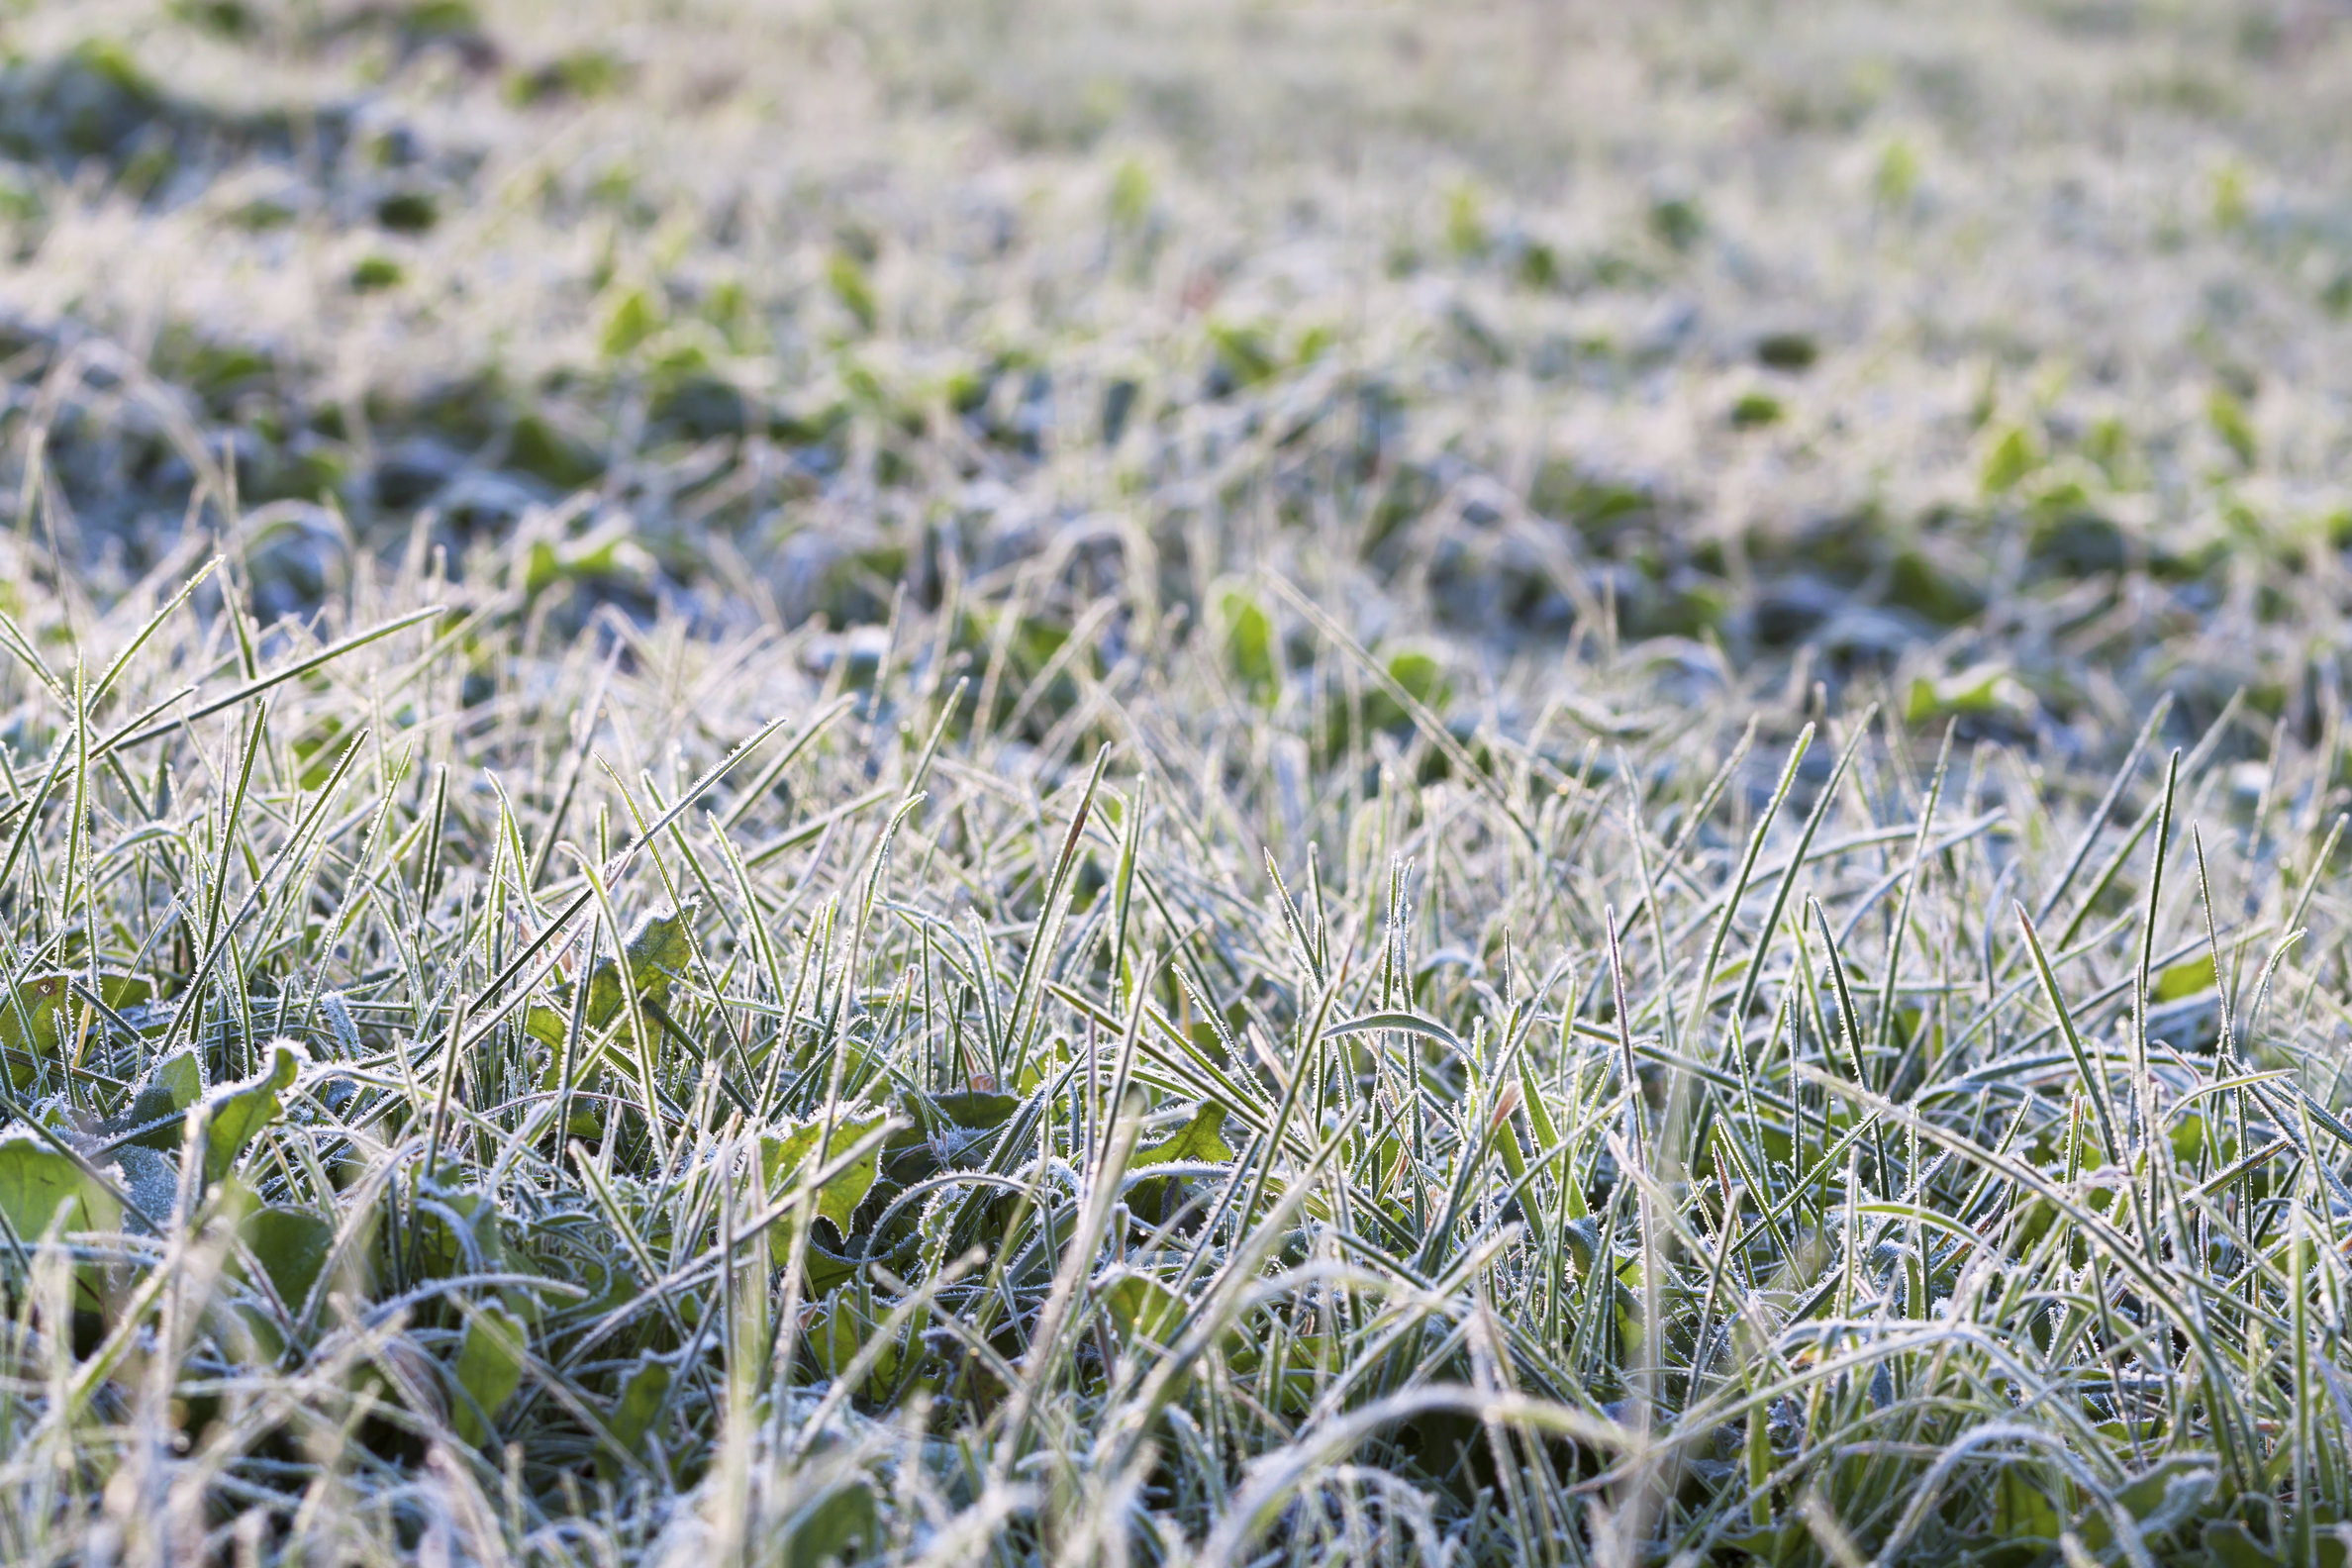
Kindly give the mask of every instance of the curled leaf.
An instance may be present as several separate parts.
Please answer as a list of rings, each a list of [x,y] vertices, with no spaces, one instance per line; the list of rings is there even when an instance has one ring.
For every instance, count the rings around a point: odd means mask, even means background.
[[[254,1078],[219,1089],[205,1101],[204,1173],[208,1184],[220,1181],[232,1170],[238,1157],[259,1132],[282,1114],[282,1092],[291,1086],[310,1059],[301,1044],[282,1038],[271,1043],[269,1064]]]

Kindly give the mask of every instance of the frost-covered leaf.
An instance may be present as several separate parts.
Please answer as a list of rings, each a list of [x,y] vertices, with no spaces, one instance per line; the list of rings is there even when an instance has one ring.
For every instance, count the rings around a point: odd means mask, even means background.
[[[697,906],[690,899],[682,909],[641,916],[624,940],[626,970],[641,1004],[665,1007],[673,977],[683,972],[693,957],[690,928]],[[621,984],[623,964],[606,956],[590,972],[582,1026],[590,1035],[602,1032],[622,1016],[627,1002]],[[573,1001],[568,985],[556,987],[557,1008],[535,1005],[528,1010],[526,1030],[555,1053],[550,1065],[550,1086],[560,1069],[560,1054],[570,1023]]]
[[[283,1112],[282,1093],[293,1084],[310,1057],[302,1046],[288,1039],[272,1041],[268,1065],[252,1078],[218,1090],[205,1101],[204,1173],[208,1185],[222,1180],[234,1167],[236,1160],[256,1135]]]
[[[793,1181],[804,1162],[817,1151],[825,1128],[818,1118],[782,1133],[761,1136],[761,1175],[771,1202],[780,1202],[794,1191]],[[848,1237],[851,1217],[874,1183],[880,1155],[879,1144],[822,1184],[815,1195],[818,1216],[830,1222],[844,1242]],[[827,1153],[830,1161],[883,1125],[888,1113],[876,1109],[836,1120]],[[781,1224],[771,1229],[771,1246],[779,1263],[790,1257],[789,1225]]]

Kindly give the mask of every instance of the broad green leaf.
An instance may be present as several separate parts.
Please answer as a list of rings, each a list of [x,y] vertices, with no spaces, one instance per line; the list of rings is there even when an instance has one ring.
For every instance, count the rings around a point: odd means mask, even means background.
[[[672,1383],[672,1371],[666,1362],[649,1358],[639,1362],[624,1382],[607,1422],[614,1437],[626,1449],[637,1453],[646,1442]],[[599,1473],[610,1477],[618,1470],[610,1454],[600,1450],[597,1461]]]
[[[490,1424],[518,1387],[524,1365],[525,1326],[502,1307],[494,1304],[480,1308],[468,1319],[454,1371],[455,1382],[467,1398],[452,1402],[452,1423],[460,1436],[477,1447],[488,1443],[494,1435]]]
[[[828,1296],[821,1297],[801,1335],[817,1364],[829,1378],[839,1378],[875,1336],[878,1324],[862,1304],[859,1291],[834,1291],[828,1285]],[[884,1340],[876,1348],[860,1391],[879,1400],[899,1378],[899,1340]],[[816,1248],[812,1248],[812,1280],[816,1275]],[[851,1277],[854,1269],[843,1269],[842,1282]]]
[[[2117,1490],[2115,1498],[2147,1537],[2159,1536],[2203,1513],[2218,1489],[2218,1477],[2207,1454],[2185,1454],[2161,1460],[2129,1484]],[[2113,1539],[2112,1522],[2103,1510],[2091,1510],[2077,1521],[2076,1529],[2094,1553],[2104,1553]]]
[[[1265,1347],[1241,1332],[1227,1332],[1225,1354],[1234,1373],[1269,1391],[1271,1407],[1286,1415],[1299,1418],[1307,1413],[1325,1378],[1336,1369],[1336,1359],[1328,1337],[1319,1334],[1302,1334],[1285,1339],[1280,1363],[1270,1370],[1263,1364]]]
[[[1204,1101],[1192,1119],[1168,1138],[1137,1151],[1129,1161],[1130,1168],[1172,1162],[1213,1162],[1231,1159],[1232,1151],[1224,1140],[1222,1131],[1226,1113],[1225,1107],[1215,1100]]]
[[[1225,625],[1225,654],[1234,674],[1254,702],[1270,704],[1278,690],[1278,671],[1272,623],[1264,610],[1242,590],[1233,587],[1223,595],[1221,605]]]
[[[685,970],[693,955],[689,928],[698,906],[690,900],[683,909],[641,916],[625,938],[623,958],[639,1002],[658,1007],[666,1005],[672,978]],[[582,1025],[590,1034],[601,1032],[621,1016],[626,1002],[621,986],[622,965],[609,956],[599,961],[590,974]],[[553,1088],[560,1071],[560,1055],[572,1012],[570,987],[557,985],[558,1007],[532,1006],[526,1015],[526,1031],[555,1052],[546,1083]]]
[[[632,288],[620,292],[607,304],[599,333],[599,345],[606,357],[617,358],[624,356],[653,336],[660,326],[662,313],[649,293],[641,288]]]
[[[2032,438],[2023,428],[2012,426],[2004,431],[1990,445],[1980,473],[1980,482],[1987,495],[1999,495],[2012,489],[2039,465],[2040,454]]]
[[[123,1213],[117,1200],[70,1159],[29,1129],[18,1127],[0,1135],[0,1211],[20,1243],[31,1247],[56,1223],[61,1233],[120,1230]],[[93,1309],[99,1305],[97,1266],[84,1265],[77,1268],[77,1305]]]
[[[2205,1524],[2202,1533],[2204,1545],[2212,1562],[2219,1568],[2276,1568],[2281,1559],[2255,1539],[2242,1522],[2226,1519]]]
[[[817,1150],[823,1129],[822,1122],[813,1120],[782,1133],[761,1136],[761,1174],[771,1202],[779,1202],[791,1194],[799,1168]],[[838,1236],[847,1241],[851,1217],[874,1183],[880,1154],[878,1145],[819,1187],[815,1198],[818,1216],[832,1223]],[[835,1156],[881,1126],[888,1113],[876,1109],[835,1122],[829,1152]],[[778,1262],[787,1261],[792,1247],[789,1225],[781,1224],[771,1229],[771,1247]]]
[[[98,994],[107,1006],[119,1012],[142,1007],[153,1000],[153,985],[147,978],[134,975],[104,973],[99,976]]]
[[[240,1235],[268,1277],[272,1289],[289,1312],[299,1315],[332,1252],[336,1231],[329,1222],[310,1211],[283,1207],[267,1207],[254,1209],[240,1225]]]
[[[29,1243],[41,1237],[63,1208],[62,1229],[66,1231],[112,1231],[120,1228],[122,1213],[119,1203],[73,1161],[29,1129],[19,1127],[0,1134],[0,1209],[20,1240]]]
[[[858,1261],[837,1255],[812,1236],[804,1257],[807,1294],[812,1297],[822,1297],[855,1276],[859,1267]]]
[[[822,1305],[810,1321],[804,1336],[819,1367],[829,1376],[837,1377],[844,1371],[860,1349],[866,1336],[866,1326],[849,1298],[852,1292],[839,1292]]]
[[[1136,1151],[1129,1161],[1129,1169],[1176,1162],[1214,1162],[1231,1159],[1232,1153],[1221,1134],[1226,1111],[1218,1101],[1204,1101],[1191,1121],[1166,1139]],[[1140,1215],[1160,1215],[1165,1205],[1172,1179],[1156,1178],[1135,1183],[1127,1194],[1131,1210]]]
[[[2158,1003],[2166,1003],[2192,997],[2213,989],[2215,977],[2214,965],[2209,955],[2181,961],[2162,970],[2153,985],[2153,1000]]]
[[[126,1127],[148,1127],[130,1140],[136,1144],[168,1151],[178,1149],[183,1133],[178,1119],[202,1094],[202,1069],[194,1051],[182,1050],[155,1064],[135,1097],[124,1124]]]
[[[2016,721],[2029,720],[2038,707],[2031,693],[2013,677],[2007,665],[1990,662],[1975,665],[1937,681],[1921,675],[1913,678],[1906,695],[1905,717],[1908,724],[1918,725],[1937,719],[1959,716],[1996,716]]]
[[[864,268],[853,255],[837,251],[827,263],[827,281],[834,296],[857,321],[863,330],[870,333],[875,329],[879,318],[879,303],[871,282]]]
[[[910,1099],[910,1110],[918,1122],[917,1137],[922,1127],[938,1123],[970,1130],[986,1130],[1002,1126],[1019,1108],[1022,1099],[1015,1095],[973,1090]]]
[[[420,1271],[429,1278],[444,1278],[467,1273],[519,1273],[530,1272],[507,1244],[499,1204],[490,1195],[462,1183],[462,1171],[445,1164],[438,1176],[421,1183],[417,1196],[415,1240]],[[523,1289],[503,1290],[501,1298],[510,1312],[525,1320],[537,1319],[537,1300]]]
[[[967,1150],[987,1147],[990,1141],[982,1135],[1004,1125],[1020,1108],[1022,1097],[973,1089],[938,1095],[904,1094],[901,1104],[911,1125],[893,1131],[885,1140],[892,1178],[904,1182],[919,1181],[944,1168],[960,1168]]]
[[[27,977],[0,999],[0,1057],[4,1055],[11,1080],[20,1091],[34,1084],[38,1057],[60,1055],[63,1047],[61,1033],[70,1027],[73,1003],[66,974],[54,971]],[[152,984],[144,978],[120,974],[100,974],[97,993],[110,1009],[138,1009],[152,1000]]]
[[[2003,1537],[2032,1536],[2047,1541],[2055,1539],[2064,1523],[2047,1496],[2019,1469],[2009,1468],[2000,1472],[1995,1491],[1995,1531]]]
[[[252,1079],[218,1090],[205,1102],[204,1174],[208,1184],[223,1180],[252,1138],[282,1113],[282,1091],[291,1086],[310,1058],[302,1046],[288,1039],[271,1042],[269,1065]]]
[[[1186,1302],[1157,1280],[1137,1273],[1125,1273],[1097,1290],[1097,1297],[1115,1323],[1123,1340],[1141,1340],[1163,1349],[1173,1343],[1186,1315]]]
[[[785,1568],[817,1568],[822,1563],[857,1560],[881,1545],[881,1525],[873,1494],[863,1482],[854,1482],[826,1494],[796,1512],[786,1523],[782,1559]]]
[[[1451,697],[1439,660],[1426,649],[1407,647],[1390,654],[1384,663],[1387,674],[1416,702],[1432,711],[1441,710]],[[1411,729],[1415,722],[1410,710],[1383,685],[1364,693],[1362,711],[1366,725],[1369,730],[1397,732]]]
[[[57,1055],[66,978],[59,973],[32,976],[18,983],[8,995],[0,997],[0,1052],[4,1052],[9,1078],[16,1089],[26,1089],[35,1082],[38,1057]]]
[[[2259,440],[2252,421],[2243,403],[2227,389],[2217,387],[2208,395],[2207,410],[2209,422],[2214,432],[2229,448],[2241,466],[2251,468],[2256,464],[2259,454]]]

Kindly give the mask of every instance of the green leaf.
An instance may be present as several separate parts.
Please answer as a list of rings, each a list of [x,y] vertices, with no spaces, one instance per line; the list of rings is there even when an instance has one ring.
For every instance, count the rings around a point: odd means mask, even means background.
[[[881,1545],[881,1526],[873,1494],[863,1482],[854,1482],[824,1495],[797,1512],[786,1523],[782,1558],[785,1568],[816,1568],[824,1562],[843,1562],[864,1556]]]
[[[637,1363],[623,1384],[606,1425],[624,1448],[636,1453],[644,1446],[673,1381],[671,1368],[661,1360],[648,1358]],[[600,1449],[597,1461],[599,1473],[610,1477],[618,1471],[611,1455]]]
[[[1202,1103],[1193,1118],[1168,1138],[1137,1151],[1129,1161],[1130,1168],[1162,1163],[1185,1162],[1214,1162],[1231,1159],[1232,1151],[1221,1135],[1226,1113],[1225,1107],[1214,1099]]]
[[[2193,1166],[2204,1145],[2207,1128],[2203,1116],[2191,1115],[2180,1120],[2172,1128],[2170,1139],[2176,1158],[2185,1165]],[[2229,1144],[2234,1147],[2234,1138]]]
[[[0,1052],[4,1052],[9,1076],[16,1089],[26,1089],[34,1083],[37,1070],[36,1057],[59,1054],[59,1034],[61,1006],[66,990],[66,977],[58,972],[33,976],[19,982],[7,996],[0,998]]]
[[[2209,395],[2207,405],[2208,419],[2215,433],[2229,448],[2241,466],[2251,469],[2259,457],[2259,441],[2249,415],[2242,402],[2228,390],[2216,387]]]
[[[1279,361],[1262,326],[1254,323],[1214,323],[1208,328],[1219,364],[1233,385],[1242,387],[1255,386],[1271,378],[1279,368]]]
[[[1098,1289],[1097,1297],[1114,1322],[1123,1340],[1131,1342],[1139,1340],[1163,1349],[1172,1344],[1186,1317],[1186,1302],[1157,1280],[1141,1274],[1126,1273]]]
[[[827,281],[834,296],[855,319],[862,330],[871,334],[879,322],[880,309],[878,299],[867,272],[855,257],[846,253],[835,253],[827,264]]]
[[[500,1207],[490,1194],[462,1184],[462,1171],[445,1163],[438,1174],[419,1184],[415,1214],[416,1243],[420,1271],[428,1278],[446,1278],[462,1273],[529,1273],[526,1261],[513,1254],[506,1239]],[[522,1288],[507,1288],[500,1295],[509,1311],[524,1319],[537,1318],[537,1300]]]
[[[828,1376],[838,1377],[858,1353],[866,1336],[866,1327],[849,1297],[852,1293],[840,1291],[824,1304],[812,1319],[804,1335],[815,1361]]]
[[[524,1325],[502,1307],[494,1304],[479,1308],[468,1320],[453,1375],[465,1398],[453,1403],[452,1422],[460,1437],[477,1446],[486,1445],[495,1436],[490,1424],[519,1386],[524,1360]]]
[[[618,294],[607,307],[599,335],[599,345],[606,358],[619,358],[626,355],[654,335],[659,328],[662,314],[650,295],[643,288],[632,288]]]
[[[802,1164],[817,1150],[824,1125],[815,1119],[780,1134],[764,1134],[761,1139],[761,1171],[770,1200],[780,1202],[792,1193],[794,1180]],[[851,1217],[874,1183],[881,1153],[878,1145],[824,1183],[816,1191],[817,1216],[832,1223],[837,1234],[846,1242]],[[876,1110],[840,1119],[834,1125],[829,1151],[829,1158],[853,1145],[883,1124],[888,1113]],[[790,1225],[781,1223],[771,1230],[771,1246],[777,1262],[788,1261],[791,1249]]]
[[[806,1294],[812,1298],[822,1297],[856,1276],[860,1265],[859,1261],[844,1257],[832,1251],[813,1236],[805,1251]]]
[[[1980,477],[1983,490],[1989,495],[1998,495],[2012,489],[2039,465],[2040,455],[2032,439],[2023,428],[2012,426],[2006,430],[1993,443],[1984,462]]]
[[[76,1163],[29,1129],[20,1127],[0,1135],[0,1209],[19,1241],[29,1247],[57,1224],[60,1233],[120,1230],[122,1220],[120,1203]],[[77,1267],[76,1305],[93,1310],[99,1306],[99,1268],[86,1263]]]
[[[2218,1487],[2218,1478],[2207,1455],[2175,1455],[2161,1461],[2115,1494],[2118,1501],[2147,1534],[2163,1534],[2198,1515],[2209,1503]],[[2095,1551],[2103,1551],[2111,1537],[2111,1526],[2103,1513],[2094,1512],[2082,1521],[2080,1532]]]
[[[2214,989],[2215,971],[2210,956],[2202,956],[2171,965],[2160,972],[2153,987],[2153,1000],[2158,1003],[2172,1002],[2202,994]]]
[[[69,1158],[29,1129],[19,1127],[0,1135],[0,1209],[20,1240],[29,1243],[42,1236],[63,1209],[62,1230],[112,1231],[120,1228],[122,1213],[119,1203]]]
[[[282,1092],[292,1085],[310,1057],[301,1045],[282,1038],[270,1044],[270,1064],[252,1079],[218,1090],[205,1101],[204,1173],[208,1185],[224,1179],[250,1141],[282,1113]]]
[[[1129,1169],[1167,1163],[1186,1162],[1214,1162],[1231,1159],[1233,1153],[1221,1136],[1225,1110],[1218,1101],[1203,1101],[1192,1120],[1166,1139],[1136,1151],[1129,1161]],[[1162,1215],[1173,1179],[1157,1178],[1135,1183],[1127,1196],[1131,1210],[1138,1215]]]
[[[2044,1541],[2055,1541],[2064,1523],[2048,1497],[2017,1468],[2009,1468],[2000,1472],[1995,1491],[1995,1532],[2002,1537],[2032,1536]]]
[[[2208,1555],[2218,1568],[2277,1568],[2280,1558],[2257,1541],[2241,1521],[2221,1520],[2205,1524],[2203,1529],[2203,1541]]]
[[[633,986],[642,1004],[665,1007],[673,977],[686,969],[692,958],[690,925],[698,906],[690,899],[682,909],[642,915],[625,937],[623,957]],[[625,1006],[620,963],[609,957],[600,960],[590,973],[583,1023],[589,1034],[601,1032],[619,1018]],[[535,1005],[527,1011],[526,1030],[557,1054],[549,1069],[546,1086],[553,1087],[560,1071],[560,1055],[571,1015],[571,995],[568,986],[557,986],[558,1010]]]
[[[964,1168],[994,1141],[983,1135],[1005,1125],[1023,1104],[1020,1096],[975,1090],[936,1095],[903,1094],[900,1104],[910,1124],[887,1135],[884,1146],[891,1180],[912,1183],[950,1168]]]
[[[2035,699],[2004,663],[1980,663],[1938,680],[1921,675],[1913,678],[1906,696],[1905,721],[1914,726],[1953,716],[1998,716],[2021,722],[2030,720],[2036,709]]]
[[[131,1139],[134,1144],[169,1151],[178,1148],[183,1134],[177,1120],[202,1094],[202,1071],[195,1052],[184,1049],[155,1064],[138,1092],[124,1124],[126,1129],[158,1123]]]
[[[1220,603],[1225,622],[1225,655],[1236,677],[1254,702],[1270,705],[1279,687],[1272,624],[1264,609],[1237,587],[1225,592]]]
[[[1022,1099],[1016,1095],[970,1090],[921,1098],[916,1114],[919,1122],[937,1121],[966,1130],[987,1130],[1002,1126],[1019,1108]],[[927,1111],[931,1114],[928,1119],[922,1114]]]
[[[332,1253],[336,1228],[322,1217],[307,1210],[266,1206],[248,1214],[240,1226],[241,1237],[263,1269],[280,1302],[291,1312],[299,1314]]]
[[[1432,711],[1441,710],[1452,696],[1441,663],[1430,651],[1416,647],[1407,647],[1391,653],[1384,662],[1385,673],[1415,702]],[[1412,713],[1384,686],[1364,692],[1362,711],[1368,730],[1398,732],[1410,730],[1415,723]]]

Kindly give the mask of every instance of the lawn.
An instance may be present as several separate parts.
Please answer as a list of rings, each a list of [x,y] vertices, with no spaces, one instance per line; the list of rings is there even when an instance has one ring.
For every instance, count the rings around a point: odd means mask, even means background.
[[[2352,16],[2319,0],[1660,0],[1660,4],[819,0],[32,0],[0,29],[0,1559],[12,1563],[952,1564],[2345,1565],[2352,1538],[2352,977],[2345,948],[2352,603]]]

